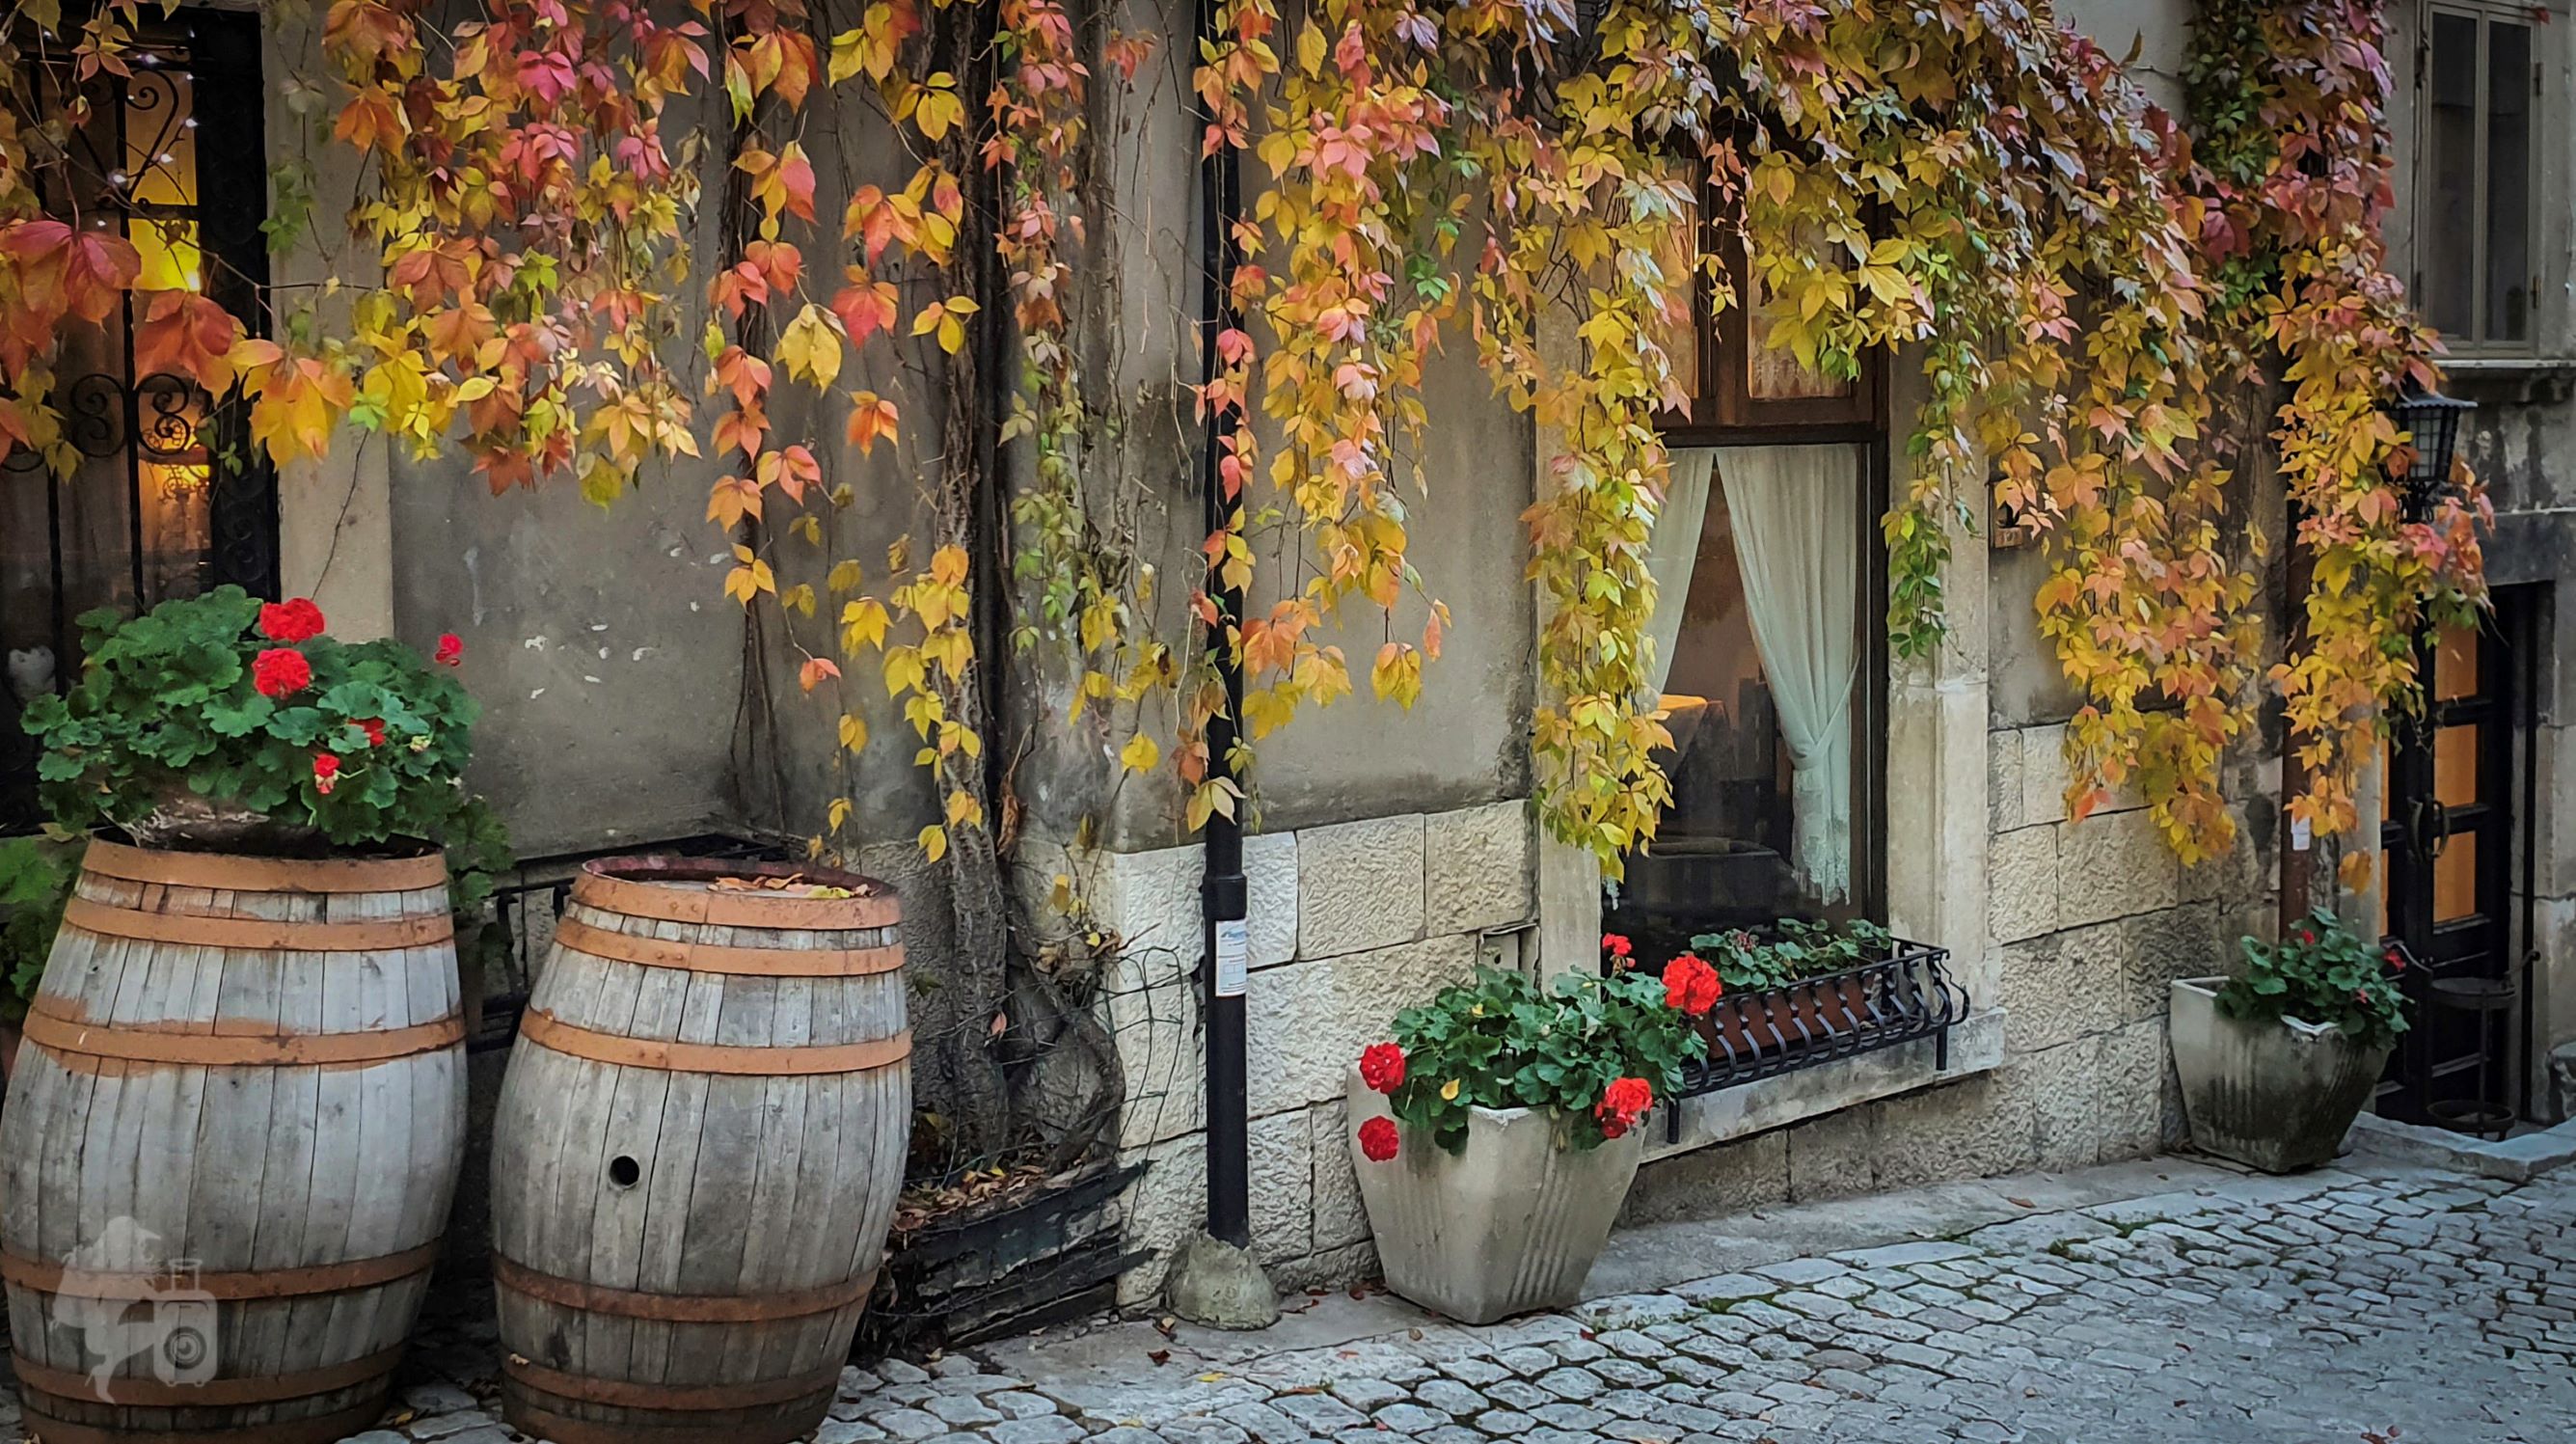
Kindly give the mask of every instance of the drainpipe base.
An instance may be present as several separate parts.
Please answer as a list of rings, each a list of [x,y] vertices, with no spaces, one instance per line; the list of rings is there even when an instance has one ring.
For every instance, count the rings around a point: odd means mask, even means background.
[[[1275,1289],[1250,1251],[1201,1232],[1177,1253],[1165,1280],[1166,1302],[1172,1313],[1194,1324],[1229,1330],[1250,1330],[1268,1327],[1281,1317]]]

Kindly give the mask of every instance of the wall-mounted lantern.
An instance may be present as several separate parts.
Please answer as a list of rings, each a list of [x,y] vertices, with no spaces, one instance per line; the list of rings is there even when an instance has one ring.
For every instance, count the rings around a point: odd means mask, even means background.
[[[2476,409],[2476,403],[2444,396],[2438,392],[2411,388],[2388,408],[2393,421],[2412,436],[2413,460],[2404,479],[2409,515],[2421,517],[2448,483],[2463,417]]]

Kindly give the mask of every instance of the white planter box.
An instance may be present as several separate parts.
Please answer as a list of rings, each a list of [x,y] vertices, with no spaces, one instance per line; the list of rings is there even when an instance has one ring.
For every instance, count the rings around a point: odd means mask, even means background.
[[[2366,1047],[2349,1039],[2338,1027],[2285,1018],[2273,1023],[2234,1019],[2217,1009],[2216,993],[2225,978],[2177,979],[2171,986],[2171,1043],[2194,1147],[2272,1173],[2286,1173],[2330,1163],[2386,1067],[2390,1046]]]
[[[1481,1325],[1519,1312],[1566,1307],[1580,1300],[1583,1283],[1606,1241],[1643,1155],[1644,1125],[1586,1152],[1562,1142],[1560,1122],[1536,1109],[1472,1110],[1465,1152],[1448,1154],[1424,1131],[1403,1127],[1401,1150],[1393,1161],[1372,1162],[1359,1151],[1355,1130],[1370,1117],[1393,1117],[1386,1098],[1364,1087],[1354,1070],[1349,1087],[1350,1146],[1387,1286],[1409,1300],[1461,1322]]]

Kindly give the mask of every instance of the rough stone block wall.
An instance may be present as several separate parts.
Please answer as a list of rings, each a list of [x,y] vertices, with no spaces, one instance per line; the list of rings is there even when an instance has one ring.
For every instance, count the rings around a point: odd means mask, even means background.
[[[1986,939],[2001,985],[1974,1004],[2005,1009],[2005,1061],[1993,1072],[1851,1107],[1798,1124],[1654,1162],[1642,1172],[1622,1219],[1629,1224],[1747,1210],[2032,1169],[2069,1169],[2149,1154],[2182,1141],[2183,1124],[2165,1029],[2171,980],[2229,971],[2239,934],[2264,928],[2270,909],[2260,836],[2245,828],[2231,856],[2196,868],[2180,865],[2136,796],[2118,796],[2079,824],[2067,816],[2062,725],[1998,726],[1988,734],[1989,891]],[[2261,780],[2247,771],[2230,782],[2259,796]]]
[[[1348,1069],[1366,1044],[1385,1037],[1392,1014],[1469,975],[1489,934],[1526,925],[1534,912],[1532,831],[1527,803],[1514,800],[1453,811],[1371,818],[1246,839],[1251,941],[1247,1005],[1251,1225],[1256,1253],[1283,1289],[1338,1284],[1372,1275],[1377,1267],[1357,1189],[1343,1099]],[[1095,912],[1129,943],[1103,1004],[1126,1071],[1128,1098],[1121,1131],[1122,1161],[1146,1160],[1150,1167],[1126,1200],[1130,1245],[1151,1248],[1156,1259],[1125,1276],[1121,1302],[1139,1304],[1157,1293],[1168,1253],[1203,1224],[1205,1206],[1204,1041],[1193,974],[1200,950],[1199,847],[1102,856],[1091,890]]]

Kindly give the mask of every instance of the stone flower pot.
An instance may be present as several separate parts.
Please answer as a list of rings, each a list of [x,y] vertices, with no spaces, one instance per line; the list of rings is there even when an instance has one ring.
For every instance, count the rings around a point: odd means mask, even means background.
[[[1387,1098],[1365,1087],[1354,1069],[1349,1084],[1350,1146],[1386,1284],[1394,1293],[1460,1322],[1483,1325],[1516,1313],[1571,1306],[1608,1237],[1643,1155],[1644,1125],[1586,1152],[1559,1138],[1568,1125],[1537,1109],[1472,1110],[1465,1151],[1452,1156],[1422,1131],[1404,1128],[1399,1156],[1382,1164],[1365,1158],[1356,1141],[1357,1126],[1371,1118],[1392,1116]]]
[[[2391,1047],[2357,1044],[2338,1027],[2286,1018],[2270,1022],[2235,1019],[2219,1010],[2215,995],[2227,979],[2213,976],[2172,982],[2170,1039],[2193,1144],[2200,1149],[2270,1173],[2288,1173],[2329,1163],[2384,1071]]]

